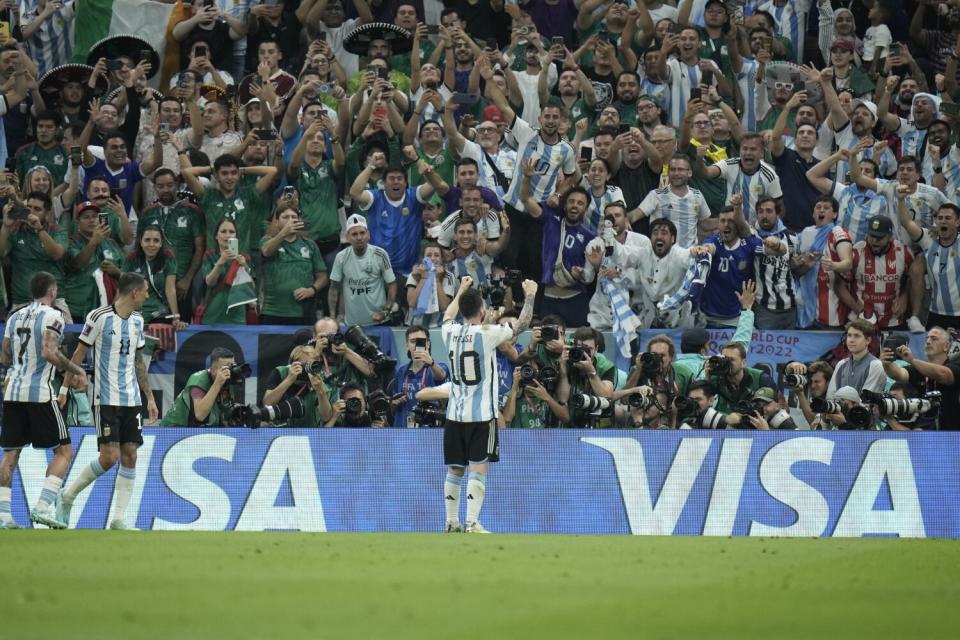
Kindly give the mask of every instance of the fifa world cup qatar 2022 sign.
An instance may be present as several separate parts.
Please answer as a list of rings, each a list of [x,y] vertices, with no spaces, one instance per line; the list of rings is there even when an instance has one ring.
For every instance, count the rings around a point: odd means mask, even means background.
[[[491,468],[483,523],[495,532],[540,533],[696,535],[959,537],[960,529],[960,436],[952,433],[810,432],[779,433],[722,431],[502,430],[500,462]],[[141,530],[439,531],[444,521],[442,432],[428,429],[146,429],[127,518]],[[71,527],[105,528],[114,503],[115,468],[79,496],[73,508]],[[20,524],[28,523],[27,511],[39,497],[49,452],[24,450],[14,482],[13,511]],[[95,433],[87,428],[72,430],[76,457],[67,476],[67,484],[97,455]]]

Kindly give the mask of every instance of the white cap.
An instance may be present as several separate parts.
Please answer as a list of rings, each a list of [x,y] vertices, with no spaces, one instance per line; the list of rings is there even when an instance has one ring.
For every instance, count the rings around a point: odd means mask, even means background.
[[[852,107],[851,112],[860,106],[865,107],[872,115],[875,121],[877,120],[878,116],[878,108],[876,104],[870,101],[866,100],[861,100],[860,99],[852,101]]]
[[[838,401],[852,401],[857,403],[861,402],[860,394],[853,386],[845,386],[836,390],[830,399]]]
[[[362,216],[358,214],[352,214],[346,221],[345,229],[348,233],[353,227],[360,226],[366,229],[368,226],[366,219]]]

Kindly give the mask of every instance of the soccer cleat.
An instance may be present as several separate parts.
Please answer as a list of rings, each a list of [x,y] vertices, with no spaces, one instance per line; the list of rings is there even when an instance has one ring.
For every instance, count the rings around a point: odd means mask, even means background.
[[[924,333],[926,330],[924,324],[915,316],[911,316],[907,321],[908,327],[911,333]]]
[[[135,531],[138,530],[134,527],[129,526],[126,522],[120,519],[113,519],[109,525],[109,529],[114,530],[128,530]]]
[[[467,524],[464,530],[467,533],[471,533],[488,534],[492,533],[484,528],[478,521],[473,523],[467,523]]]
[[[69,526],[72,504],[68,504],[63,501],[63,493],[61,490],[57,495],[54,503],[55,513],[55,519],[59,522],[64,524],[64,528],[68,528]]]
[[[0,529],[20,529],[21,527],[15,521],[11,519],[12,520],[0,520]]]
[[[459,533],[463,532],[463,528],[459,522],[451,521],[447,522],[446,529],[446,533]]]
[[[44,525],[52,529],[57,529],[59,530],[67,528],[67,524],[63,521],[58,520],[53,509],[48,507],[47,509],[43,510],[37,509],[33,509],[30,514],[30,520],[32,522]]]

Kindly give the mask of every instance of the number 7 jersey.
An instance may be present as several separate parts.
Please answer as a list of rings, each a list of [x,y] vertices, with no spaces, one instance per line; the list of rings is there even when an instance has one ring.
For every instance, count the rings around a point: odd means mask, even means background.
[[[446,416],[448,420],[459,422],[489,422],[495,418],[499,406],[498,387],[497,345],[513,337],[513,331],[508,325],[483,325],[463,324],[453,321],[446,321],[441,328],[441,334],[448,353],[451,384]]]
[[[5,328],[4,336],[10,340],[12,362],[6,378],[7,384],[4,394],[4,400],[19,402],[50,402],[54,397],[52,381],[56,369],[42,355],[43,334],[47,331],[55,333],[58,337],[58,345],[62,338],[64,323],[62,313],[58,310],[35,301],[13,313],[8,319]]]
[[[133,312],[126,320],[118,315],[111,305],[98,308],[89,313],[79,339],[86,346],[93,349],[94,381],[94,405],[126,407],[138,407],[142,404],[140,390],[136,375],[136,366],[137,351],[145,346],[144,321],[139,312]]]

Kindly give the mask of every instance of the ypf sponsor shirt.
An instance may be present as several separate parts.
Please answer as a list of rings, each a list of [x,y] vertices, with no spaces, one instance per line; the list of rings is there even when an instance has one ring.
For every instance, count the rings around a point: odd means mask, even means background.
[[[330,276],[332,282],[340,284],[344,301],[345,318],[346,324],[370,324],[372,314],[383,309],[386,302],[386,285],[397,280],[390,264],[390,258],[382,248],[369,245],[362,255],[357,255],[352,247],[347,247],[336,256]]]

